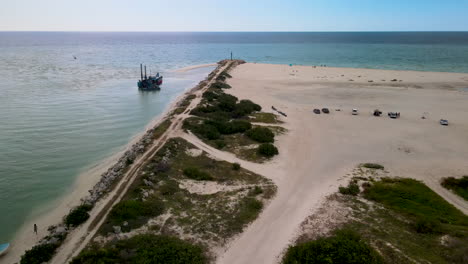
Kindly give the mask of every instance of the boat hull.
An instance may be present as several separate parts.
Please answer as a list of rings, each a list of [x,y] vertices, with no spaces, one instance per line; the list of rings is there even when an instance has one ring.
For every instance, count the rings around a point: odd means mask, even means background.
[[[4,243],[6,244],[1,244],[0,247],[0,256],[2,256],[6,254],[7,253],[10,246],[10,244],[8,243]]]

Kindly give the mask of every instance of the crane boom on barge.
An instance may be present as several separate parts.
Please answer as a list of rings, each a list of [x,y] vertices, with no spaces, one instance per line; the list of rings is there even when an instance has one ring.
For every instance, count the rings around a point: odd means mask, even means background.
[[[141,90],[161,90],[160,86],[162,85],[163,81],[163,76],[160,75],[159,72],[154,76],[147,76],[146,71],[146,64],[144,67],[144,76],[143,73],[143,66],[144,65],[140,64],[140,68],[141,78],[138,82],[138,88]]]

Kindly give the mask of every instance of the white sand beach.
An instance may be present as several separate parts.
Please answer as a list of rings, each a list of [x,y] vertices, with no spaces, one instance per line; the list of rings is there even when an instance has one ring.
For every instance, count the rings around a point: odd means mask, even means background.
[[[345,175],[362,162],[375,162],[384,165],[391,175],[415,178],[423,181],[432,189],[466,214],[468,214],[468,202],[439,186],[439,180],[444,177],[453,176],[457,177],[468,174],[468,121],[467,117],[468,107],[468,74],[359,69],[256,64],[249,63],[238,66],[230,74],[234,77],[228,81],[232,88],[228,92],[240,98],[246,98],[260,104],[268,112],[274,106],[288,115],[282,118],[289,132],[278,138],[280,154],[272,163],[264,165],[265,177],[271,178],[278,186],[278,194],[255,222],[229,246],[225,252],[220,253],[218,262],[227,264],[240,263],[277,263],[281,254],[294,239],[301,222],[318,207],[326,195],[337,191],[338,185],[346,185]],[[330,108],[330,114],[313,114],[313,108]],[[391,111],[402,113],[400,119],[390,119],[386,114]],[[448,119],[450,126],[442,126],[438,123],[441,118]],[[371,114],[377,108],[384,112],[380,118]],[[359,116],[350,115],[353,108],[359,109]]]

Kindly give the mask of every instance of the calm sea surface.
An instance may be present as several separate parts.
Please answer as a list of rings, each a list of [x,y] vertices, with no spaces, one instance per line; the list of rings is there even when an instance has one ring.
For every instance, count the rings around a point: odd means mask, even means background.
[[[64,195],[79,175],[100,161],[123,149],[133,136],[142,131],[149,122],[162,112],[174,98],[206,76],[213,68],[203,68],[183,73],[177,73],[170,70],[192,65],[212,63],[228,57],[233,50],[234,56],[251,62],[314,65],[325,64],[329,66],[431,71],[468,72],[468,32],[360,33],[105,33],[35,32],[0,32],[0,243],[11,240],[17,229],[41,208]],[[146,63],[153,72],[160,71],[165,75],[165,83],[161,92],[147,93],[138,92],[136,88],[140,63]]]

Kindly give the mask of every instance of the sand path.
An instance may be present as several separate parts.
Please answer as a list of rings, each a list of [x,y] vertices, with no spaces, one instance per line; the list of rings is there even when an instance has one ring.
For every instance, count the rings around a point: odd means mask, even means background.
[[[379,70],[300,67],[290,67],[282,65],[242,64],[230,74],[234,77],[228,82],[234,87],[227,91],[240,98],[248,98],[268,109],[273,105],[288,115],[284,120],[290,131],[284,136],[279,137],[280,156],[275,159],[274,172],[265,168],[257,170],[271,173],[261,175],[272,178],[278,186],[278,194],[255,222],[231,244],[229,248],[218,257],[218,263],[274,263],[279,261],[282,253],[295,237],[300,223],[319,205],[326,195],[337,190],[338,185],[346,183],[346,176],[358,163],[373,162],[383,164],[395,176],[412,177],[423,181],[436,192],[467,215],[468,203],[440,186],[439,182],[442,177],[468,175],[468,136],[468,122],[465,115],[468,111],[468,93],[457,89],[468,86],[468,74],[384,71]],[[385,111],[402,111],[402,118],[395,120],[383,116],[379,118],[370,115],[375,108]],[[312,113],[313,108],[332,108],[331,114],[316,115]],[[449,127],[439,126],[438,119],[444,117],[453,121]],[[359,108],[361,114],[355,117],[350,114],[351,108]],[[427,119],[420,119],[423,112],[429,112]],[[393,78],[403,81],[390,83]],[[343,111],[334,111],[337,107]]]

